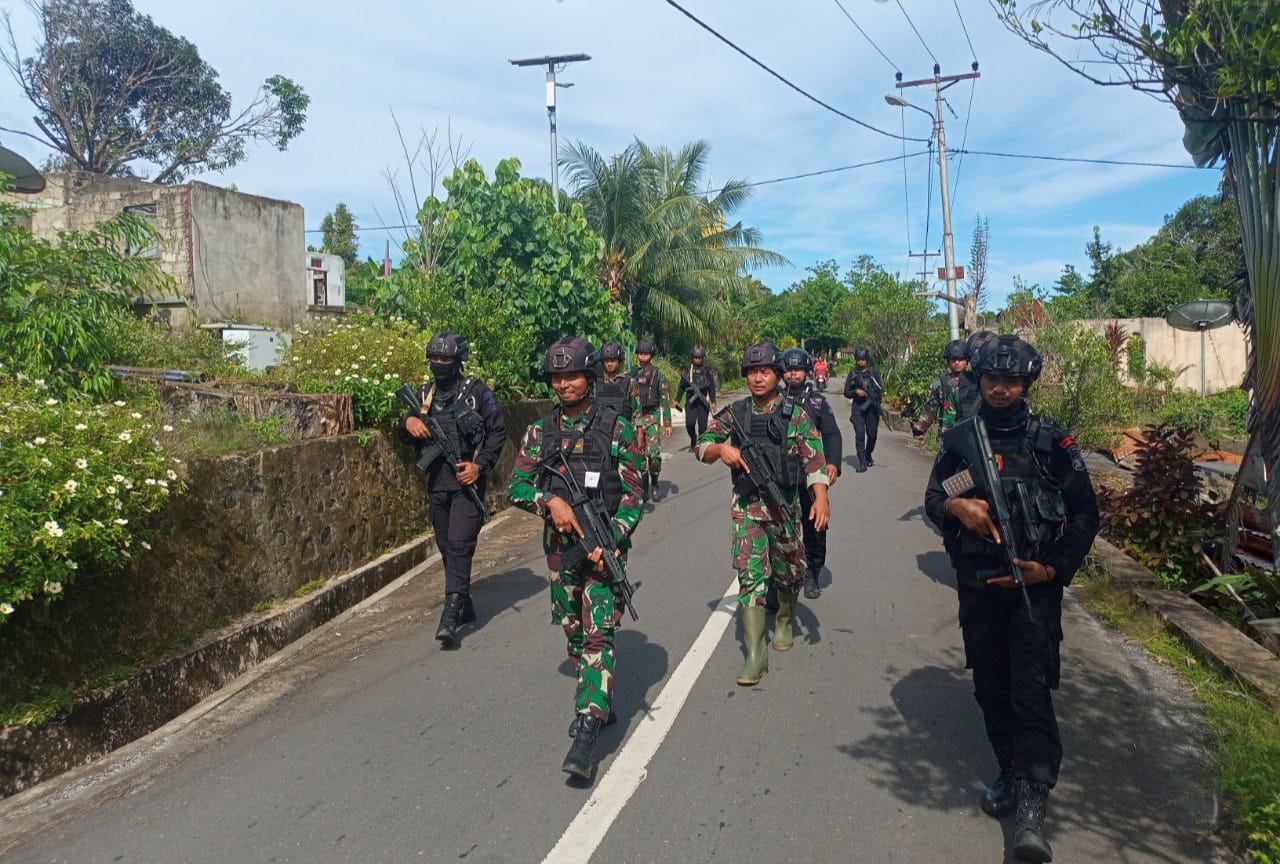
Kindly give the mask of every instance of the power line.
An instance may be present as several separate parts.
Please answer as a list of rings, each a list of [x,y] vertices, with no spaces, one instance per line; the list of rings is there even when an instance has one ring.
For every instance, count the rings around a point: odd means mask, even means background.
[[[931,50],[914,24],[912,20],[902,5],[901,0],[895,0],[899,8],[913,31],[927,52],[934,61],[935,65],[939,62]]]
[[[904,136],[886,131],[856,118],[838,109],[795,84],[734,43],[673,0],[664,1],[709,33],[779,81],[811,101],[831,112],[857,125],[885,136],[896,139]],[[906,140],[923,142],[927,139],[907,138]]]
[[[839,0],[833,0],[850,22],[866,40],[885,60],[896,71],[900,71],[899,67],[886,55],[869,35],[856,21]]]
[[[902,162],[904,185],[904,211],[909,253],[913,251],[911,241],[911,225],[909,205],[909,192],[908,175],[906,162],[905,141],[902,141]],[[900,107],[900,117],[905,135],[905,107]]]
[[[962,14],[957,0],[953,0],[956,12],[959,19],[962,30],[968,44],[972,58],[976,62],[977,60],[976,51],[971,40]]]
[[[962,149],[951,152],[961,154],[971,154],[977,156],[984,156],[1048,161],[1123,166],[1200,170],[1221,170],[1220,168],[1206,167],[1202,168],[1193,164],[1182,164],[1142,161],[1137,161],[1056,156],[1036,154],[1026,154]]]
[[[953,204],[956,197],[961,170],[964,162],[965,146],[967,142],[967,137],[976,87],[976,79],[970,79],[971,83],[971,91],[969,97],[961,143],[959,151],[960,157],[957,164],[955,180],[952,185],[952,198]]]

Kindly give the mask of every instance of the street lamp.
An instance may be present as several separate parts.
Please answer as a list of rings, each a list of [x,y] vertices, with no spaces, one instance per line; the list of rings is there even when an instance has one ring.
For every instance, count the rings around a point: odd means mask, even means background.
[[[520,67],[531,66],[546,66],[546,100],[550,129],[550,136],[553,204],[557,212],[559,201],[557,123],[556,122],[556,89],[574,86],[570,84],[558,84],[555,77],[559,66],[561,70],[570,63],[588,61],[592,58],[586,54],[575,54],[537,57],[509,61],[512,65]]]

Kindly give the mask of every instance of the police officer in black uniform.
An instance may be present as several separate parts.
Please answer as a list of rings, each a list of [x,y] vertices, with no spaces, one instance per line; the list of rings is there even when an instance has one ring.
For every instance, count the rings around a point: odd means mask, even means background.
[[[681,373],[681,378],[677,389],[676,402],[684,401],[686,428],[690,438],[690,450],[694,448],[698,439],[706,429],[709,415],[714,412],[716,403],[716,385],[714,372],[705,365],[706,351],[705,346],[697,345],[692,350],[690,367]]]
[[[856,471],[861,474],[874,464],[872,457],[878,434],[883,386],[879,375],[869,364],[870,354],[868,348],[860,347],[855,350],[855,366],[849,373],[844,386],[844,396],[852,400],[851,420],[854,427],[858,461]]]
[[[837,422],[825,397],[816,391],[809,377],[813,372],[814,360],[803,348],[791,348],[782,352],[781,358],[784,393],[787,400],[801,404],[809,415],[822,439],[829,486],[833,486],[838,476],[842,455],[842,438]],[[807,571],[804,581],[804,594],[807,599],[817,599],[822,594],[817,580],[826,561],[827,528],[818,531],[809,515],[812,508],[812,495],[806,486],[801,488],[801,501],[803,517],[803,532]]]
[[[623,369],[625,359],[623,346],[616,341],[604,343],[600,351],[602,372],[595,384],[595,402],[612,410],[631,421],[638,406],[638,396],[633,377]]]
[[[1048,794],[1058,779],[1062,751],[1051,693],[1059,685],[1062,595],[1090,548],[1100,523],[1096,500],[1079,448],[1068,433],[1048,418],[1030,412],[1025,393],[1041,372],[1041,358],[1032,346],[1011,334],[989,341],[980,352],[976,370],[983,400],[980,409],[1006,491],[1023,482],[1039,523],[1019,565],[1027,583],[1035,621],[1029,619],[1021,597],[994,541],[999,536],[987,501],[968,492],[950,498],[942,483],[966,468],[957,454],[940,447],[927,488],[925,502],[928,518],[943,531],[945,545],[957,575],[959,610],[967,667],[972,669],[975,693],[999,767],[999,776],[983,794],[982,809],[996,819],[1017,812],[1013,854],[1022,861],[1049,862],[1052,853],[1042,830]]]
[[[472,562],[484,516],[462,487],[474,486],[483,500],[490,470],[496,465],[507,439],[504,415],[491,389],[483,382],[464,374],[463,366],[469,355],[468,341],[456,332],[444,330],[432,336],[425,351],[434,382],[423,386],[420,396],[424,410],[437,419],[444,431],[457,442],[462,458],[456,474],[439,458],[428,469],[426,479],[430,519],[444,566],[446,595],[436,636],[445,648],[456,644],[458,628],[477,619],[470,593]],[[408,415],[400,424],[399,439],[419,451],[431,437],[427,426],[418,416]]]

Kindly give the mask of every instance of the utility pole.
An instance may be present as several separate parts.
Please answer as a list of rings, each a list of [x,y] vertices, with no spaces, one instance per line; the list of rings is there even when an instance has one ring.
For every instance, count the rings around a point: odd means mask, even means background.
[[[559,196],[558,167],[558,145],[556,111],[556,87],[572,87],[572,83],[557,84],[555,75],[570,63],[590,61],[591,57],[585,54],[580,54],[548,56],[509,61],[512,65],[520,67],[531,66],[546,66],[546,100],[550,131],[551,178],[554,209],[558,212]]]
[[[936,113],[934,117],[934,130],[938,140],[943,228],[943,247],[944,267],[940,268],[939,275],[946,283],[946,291],[943,298],[946,302],[951,340],[959,339],[959,307],[962,302],[956,292],[956,284],[959,278],[963,278],[963,269],[956,269],[950,207],[950,195],[945,132],[943,118],[943,91],[960,81],[980,77],[976,60],[971,66],[972,72],[963,74],[944,76],[940,74],[940,66],[936,63],[933,68],[934,76],[930,78],[903,82],[901,73],[896,74],[896,86],[899,90],[911,87],[931,85],[935,88]],[[885,97],[889,103],[905,107],[916,107],[901,97]]]

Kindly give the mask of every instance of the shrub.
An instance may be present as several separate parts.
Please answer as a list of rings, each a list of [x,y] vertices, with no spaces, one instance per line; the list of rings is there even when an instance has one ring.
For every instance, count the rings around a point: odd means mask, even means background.
[[[80,572],[94,574],[119,568],[132,556],[135,545],[147,548],[138,526],[143,516],[158,509],[181,485],[156,436],[155,406],[130,406],[122,401],[97,405],[85,397],[55,395],[46,382],[0,372],[0,435],[5,443],[0,449],[0,623],[20,604],[33,599],[56,600]]]
[[[112,363],[135,366],[196,371],[215,376],[228,376],[245,372],[243,361],[235,347],[224,342],[217,334],[192,327],[174,328],[153,318],[142,319],[129,315],[118,322],[112,335],[109,357]]]
[[[1033,340],[1044,361],[1044,370],[1040,379],[1031,389],[1029,398],[1035,410],[1047,415],[1071,431],[1080,445],[1093,450],[1113,446],[1119,430],[1132,423],[1135,415],[1132,394],[1119,380],[1112,363],[1108,342],[1100,333],[1068,323],[1043,328],[1035,333]]]
[[[918,341],[911,356],[901,369],[886,378],[885,385],[887,401],[899,408],[905,417],[916,419],[922,411],[930,389],[935,381],[948,370],[942,355],[949,337],[946,331],[938,330],[927,335]]]
[[[1158,413],[1159,421],[1179,429],[1199,434],[1212,441],[1216,441],[1225,436],[1243,439],[1247,434],[1248,408],[1248,394],[1241,390],[1234,389],[1213,394],[1203,398],[1190,391],[1175,391],[1166,398]]]

